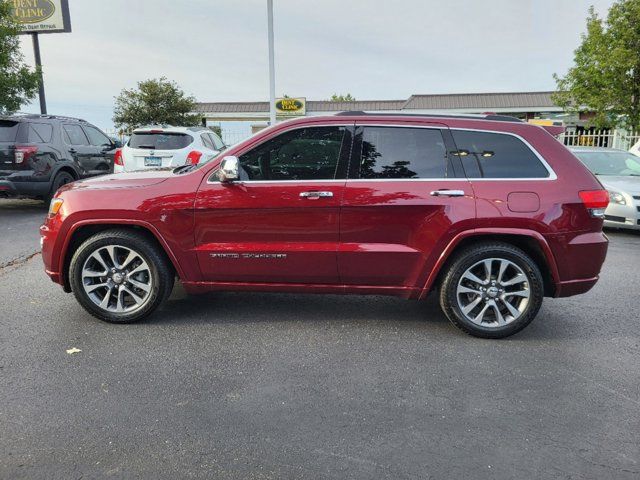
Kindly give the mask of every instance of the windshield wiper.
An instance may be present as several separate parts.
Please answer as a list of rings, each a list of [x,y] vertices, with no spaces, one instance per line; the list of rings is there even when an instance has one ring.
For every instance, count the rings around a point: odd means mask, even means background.
[[[175,168],[173,171],[174,174],[180,174],[185,173],[194,169],[198,166],[197,165],[189,164],[187,165],[183,165]]]

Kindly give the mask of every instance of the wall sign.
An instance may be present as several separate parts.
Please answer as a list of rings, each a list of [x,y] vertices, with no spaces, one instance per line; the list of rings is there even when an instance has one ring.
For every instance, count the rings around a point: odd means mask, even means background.
[[[8,0],[12,8],[14,17],[20,25],[21,29],[20,34],[48,33],[71,32],[71,27],[68,0]]]
[[[306,98],[303,97],[299,98],[280,98],[276,99],[275,107],[277,116],[304,116],[306,113]]]

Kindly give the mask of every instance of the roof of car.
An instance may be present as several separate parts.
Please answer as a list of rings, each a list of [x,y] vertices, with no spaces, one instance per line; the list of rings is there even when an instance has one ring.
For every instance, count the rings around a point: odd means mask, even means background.
[[[31,120],[50,121],[55,120],[73,122],[88,123],[86,120],[78,118],[58,115],[44,114],[17,113],[10,115],[1,115],[0,119],[7,120],[17,121],[19,122],[23,120]]]

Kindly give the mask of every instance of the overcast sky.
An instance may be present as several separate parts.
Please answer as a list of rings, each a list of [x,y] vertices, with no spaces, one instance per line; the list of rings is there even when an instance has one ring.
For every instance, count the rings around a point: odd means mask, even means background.
[[[554,86],[552,74],[567,71],[584,27],[589,5],[604,15],[614,0],[275,0],[276,93],[324,100],[334,93],[351,93],[358,99],[403,99],[412,94],[552,90]],[[134,87],[139,80],[163,76],[178,82],[183,89],[201,101],[245,101],[268,100],[268,63],[266,13],[266,0],[69,0],[73,33],[41,35],[41,47],[49,112],[82,117],[103,128],[111,128],[113,98],[124,88]],[[33,63],[31,39],[24,36],[22,46],[27,61]],[[23,110],[39,112],[36,103]]]

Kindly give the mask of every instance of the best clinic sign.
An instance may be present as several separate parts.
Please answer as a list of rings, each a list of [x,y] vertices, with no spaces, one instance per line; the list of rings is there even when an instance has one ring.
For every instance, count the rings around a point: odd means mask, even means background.
[[[275,104],[276,114],[281,117],[302,116],[306,115],[306,98],[302,97],[298,98],[277,98]]]
[[[14,17],[21,27],[20,34],[50,33],[71,32],[71,27],[68,0],[9,0],[9,3],[12,7]]]

